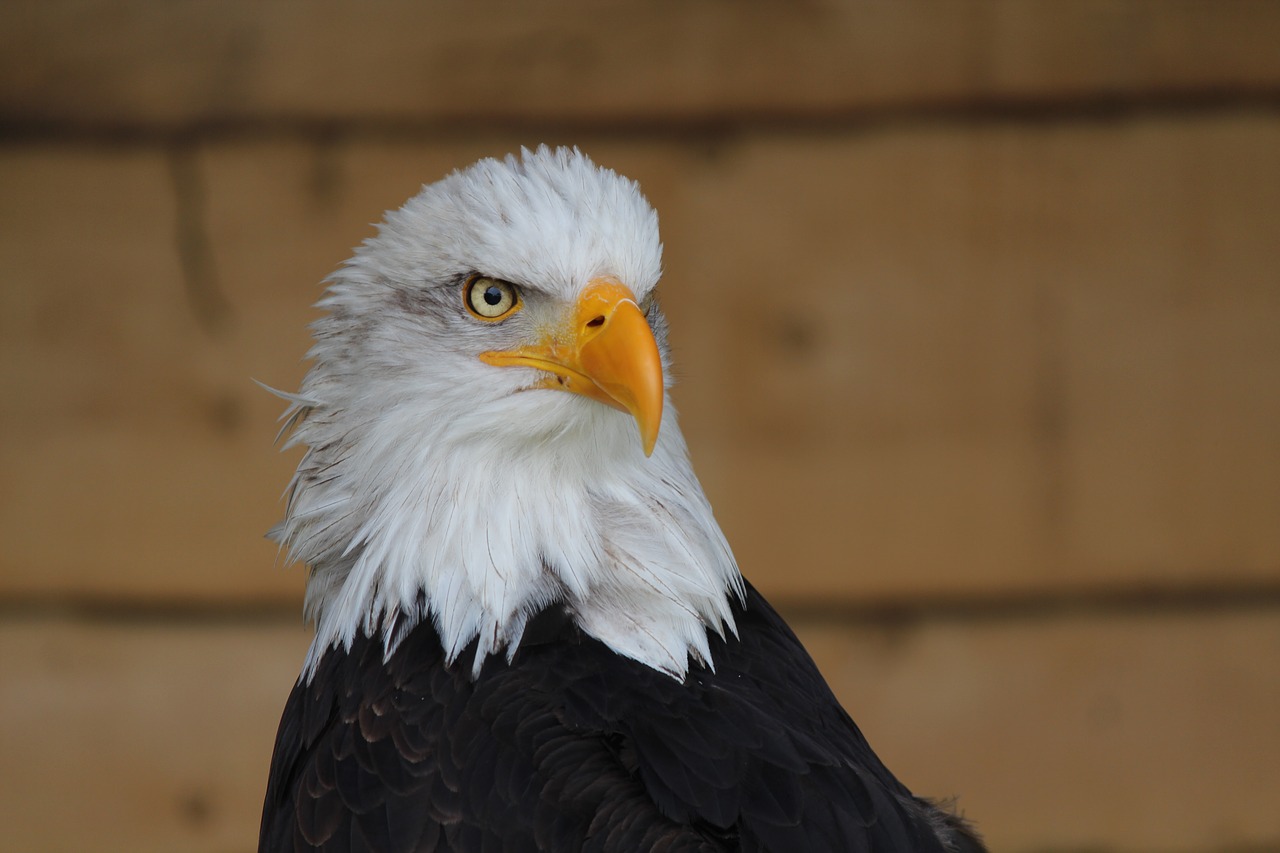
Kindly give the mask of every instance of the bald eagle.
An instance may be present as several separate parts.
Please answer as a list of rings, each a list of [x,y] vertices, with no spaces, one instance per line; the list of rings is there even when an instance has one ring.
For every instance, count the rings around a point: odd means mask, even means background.
[[[908,791],[881,763],[783,620],[742,576],[693,472],[669,397],[668,327],[654,294],[662,269],[657,217],[635,183],[597,166],[577,150],[540,148],[501,160],[484,160],[426,187],[386,220],[329,281],[309,356],[314,363],[286,412],[287,444],[307,447],[290,486],[285,518],[272,533],[293,558],[309,566],[305,608],[316,635],[279,724],[261,824],[261,851],[981,851],[981,843],[960,817]]]

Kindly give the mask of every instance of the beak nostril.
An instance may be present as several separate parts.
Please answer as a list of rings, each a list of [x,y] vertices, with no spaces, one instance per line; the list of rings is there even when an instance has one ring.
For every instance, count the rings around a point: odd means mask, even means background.
[[[598,327],[604,324],[606,318],[602,315],[599,315],[588,321],[585,325],[592,328]]]

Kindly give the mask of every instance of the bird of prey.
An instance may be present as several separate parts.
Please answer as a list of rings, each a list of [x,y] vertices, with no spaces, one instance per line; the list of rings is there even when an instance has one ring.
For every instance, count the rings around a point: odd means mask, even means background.
[[[880,851],[977,852],[983,845],[960,817],[908,791],[878,759],[787,625],[742,575],[691,467],[671,403],[667,323],[654,296],[662,265],[657,216],[636,185],[574,150],[542,147],[500,160],[486,159],[430,185],[394,212],[329,281],[313,331],[312,366],[286,412],[287,443],[306,446],[275,539],[309,569],[305,605],[316,635],[279,725],[261,824],[261,851]]]

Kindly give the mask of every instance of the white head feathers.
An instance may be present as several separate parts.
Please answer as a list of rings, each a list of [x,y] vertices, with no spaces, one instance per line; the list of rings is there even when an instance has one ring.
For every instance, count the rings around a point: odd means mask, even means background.
[[[500,161],[485,160],[427,187],[387,219],[330,280],[309,355],[315,362],[287,413],[291,444],[309,448],[292,480],[286,517],[272,535],[311,568],[306,605],[317,631],[306,672],[335,644],[349,645],[357,632],[384,634],[390,652],[408,629],[425,617],[434,621],[450,660],[476,640],[475,671],[491,652],[515,653],[527,619],[552,602],[563,603],[585,631],[625,655],[682,678],[691,659],[708,661],[707,631],[734,630],[728,596],[742,593],[741,578],[690,465],[672,408],[667,404],[654,454],[646,459],[630,416],[576,394],[531,389],[540,372],[528,367],[494,367],[479,360],[480,352],[519,346],[574,300],[590,281],[606,278],[625,283],[645,303],[660,276],[661,254],[656,215],[634,183],[597,166],[576,150],[542,148]],[[526,309],[504,323],[481,323],[464,309],[461,292],[469,276],[478,273],[514,282],[526,293]],[[665,322],[654,304],[646,311],[666,367]]]

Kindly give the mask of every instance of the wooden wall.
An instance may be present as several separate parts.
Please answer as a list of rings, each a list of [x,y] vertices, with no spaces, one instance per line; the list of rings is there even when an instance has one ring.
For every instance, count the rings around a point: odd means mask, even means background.
[[[917,792],[957,796],[998,851],[1231,851],[1280,849],[1280,3],[1263,0],[1021,0],[486,4],[482,3],[12,1],[0,6],[0,819],[11,851],[250,851],[275,723],[308,641],[300,615],[301,574],[262,539],[297,456],[272,450],[279,404],[249,381],[296,388],[319,284],[386,210],[449,170],[526,144],[568,143],[640,181],[661,215],[667,249],[664,293],[683,380],[676,395],[696,464],[745,572],[785,609],[879,752]]]

